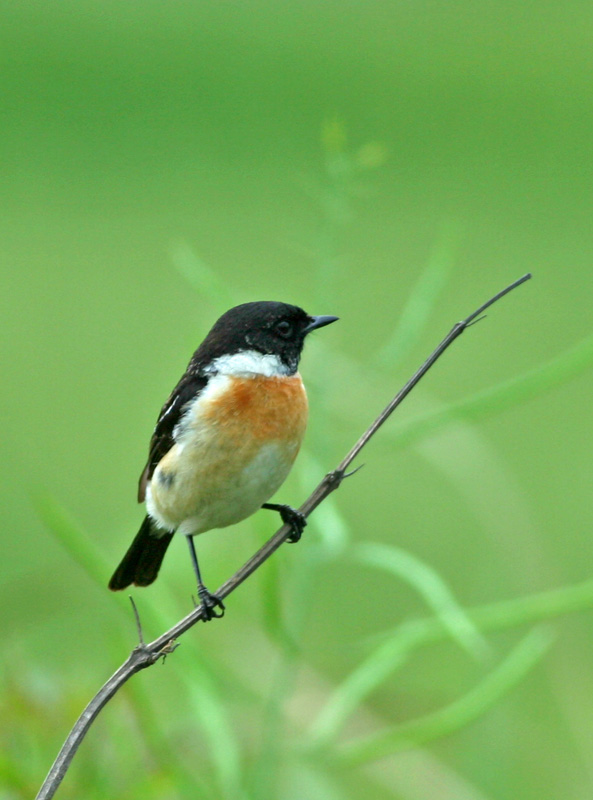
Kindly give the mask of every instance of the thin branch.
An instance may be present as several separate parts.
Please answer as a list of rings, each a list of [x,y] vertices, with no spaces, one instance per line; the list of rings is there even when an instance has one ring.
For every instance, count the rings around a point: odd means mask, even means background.
[[[129,596],[129,597],[133,610],[135,618],[137,628],[138,638],[139,643],[141,646],[145,644],[144,640],[142,627],[140,618],[138,610],[132,595]]]
[[[83,711],[63,745],[35,800],[50,800],[58,788],[81,742],[95,719],[105,705],[134,674],[150,666],[174,650],[179,637],[203,618],[202,608],[198,607],[151,643],[146,644],[141,641],[122,665],[103,686]],[[424,363],[396,395],[360,438],[334,471],[327,474],[299,510],[306,517],[341,484],[351,463],[392,413],[449,346],[488,308],[508,293],[529,279],[532,275],[526,274],[493,297],[465,319],[457,323]],[[230,594],[271,556],[284,542],[291,532],[290,525],[283,525],[238,571],[217,590],[216,595],[222,599]]]

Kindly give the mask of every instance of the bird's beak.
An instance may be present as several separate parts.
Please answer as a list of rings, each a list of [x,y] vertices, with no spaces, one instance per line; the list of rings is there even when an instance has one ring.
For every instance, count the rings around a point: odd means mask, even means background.
[[[304,328],[303,333],[307,334],[313,330],[317,329],[330,324],[338,320],[339,318],[335,316],[315,316],[310,318],[310,323]]]

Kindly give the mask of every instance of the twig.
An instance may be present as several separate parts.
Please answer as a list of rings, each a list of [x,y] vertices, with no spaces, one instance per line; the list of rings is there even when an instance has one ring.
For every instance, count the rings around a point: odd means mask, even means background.
[[[142,646],[145,644],[144,640],[142,627],[140,618],[138,610],[132,595],[129,595],[129,597],[133,610],[135,618],[137,629],[139,645]]]
[[[86,707],[72,729],[49,772],[35,800],[50,800],[58,788],[82,740],[100,711],[122,686],[135,674],[173,651],[177,645],[176,640],[203,617],[202,607],[198,607],[171,628],[148,645],[143,642],[136,610],[140,642],[124,663],[104,685]],[[349,466],[372,437],[447,348],[488,308],[512,290],[531,278],[531,274],[526,274],[497,294],[461,322],[457,323],[424,363],[396,395],[360,438],[334,471],[327,474],[299,510],[306,518],[330,494],[338,488],[345,477],[351,474],[347,472]],[[283,525],[239,570],[216,591],[216,595],[222,599],[230,594],[271,556],[284,542],[291,532],[290,525]]]

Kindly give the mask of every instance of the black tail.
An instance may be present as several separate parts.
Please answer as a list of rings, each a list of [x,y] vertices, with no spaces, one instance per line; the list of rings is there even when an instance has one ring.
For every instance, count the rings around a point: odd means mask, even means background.
[[[159,529],[150,517],[146,516],[137,534],[121,562],[109,582],[109,589],[114,590],[121,590],[133,583],[139,586],[146,586],[152,583],[156,578],[169,543],[173,537],[173,533]]]

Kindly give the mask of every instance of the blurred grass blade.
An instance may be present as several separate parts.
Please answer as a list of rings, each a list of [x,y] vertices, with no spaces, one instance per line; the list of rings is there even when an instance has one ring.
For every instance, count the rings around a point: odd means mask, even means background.
[[[301,759],[290,765],[290,769],[288,785],[296,787],[294,794],[284,795],[282,797],[301,798],[305,800],[344,800],[345,796],[339,782],[339,778],[319,765],[312,765]]]
[[[214,800],[216,796],[215,790],[207,781],[205,776],[196,774],[196,769],[189,765],[184,749],[178,747],[174,739],[163,734],[162,721],[157,711],[149,684],[141,681],[129,681],[126,687],[127,697],[136,716],[137,729],[141,734],[146,753],[154,765],[158,765],[163,778],[174,785],[182,796],[196,795],[205,800]],[[153,768],[147,775],[147,779],[154,779],[156,770]],[[135,785],[135,791],[140,797],[140,789]]]
[[[593,609],[593,579],[580,583],[529,595],[466,609],[466,611],[481,631],[499,631],[550,620],[563,615]],[[377,634],[371,638],[379,644],[389,645],[397,635],[401,635],[402,628],[413,628],[417,634],[416,647],[425,647],[444,641],[449,637],[440,620],[434,617],[411,621],[397,628]]]
[[[357,546],[353,551],[354,557],[360,562],[389,572],[412,586],[422,597],[438,618],[453,640],[476,659],[484,658],[490,651],[488,643],[478,628],[455,598],[452,592],[438,573],[432,568],[413,555],[393,545],[368,543]]]
[[[63,505],[49,495],[38,495],[33,502],[42,521],[72,557],[96,583],[103,586],[113,567],[89,536]]]
[[[308,748],[315,749],[325,747],[333,741],[350,715],[354,712],[363,699],[367,696],[391,674],[403,665],[417,646],[423,642],[423,630],[419,630],[413,625],[403,625],[391,639],[381,644],[336,688],[312,725],[308,734]]]
[[[220,313],[236,304],[233,294],[228,290],[228,283],[218,276],[194,251],[187,243],[182,241],[175,244],[171,250],[171,259],[174,266],[181,276],[203,297]]]
[[[453,733],[465,727],[490,709],[515,686],[520,683],[545,654],[553,641],[553,636],[549,628],[538,627],[532,630],[513,650],[508,657],[475,688],[456,701],[438,711],[344,746],[339,754],[340,759],[351,765],[363,764],[403,750],[420,746]]]
[[[578,375],[593,365],[593,336],[590,336],[546,364],[516,378],[475,394],[469,398],[450,405],[443,409],[420,416],[405,423],[396,424],[386,428],[386,434],[394,438],[399,447],[403,447],[426,436],[460,418],[476,421],[492,413],[499,413],[536,397]]]
[[[286,646],[289,635],[285,623],[285,618],[282,612],[282,580],[281,575],[282,565],[281,560],[272,558],[267,562],[265,570],[260,570],[256,580],[260,598],[263,626],[270,639],[279,644]]]
[[[199,679],[187,683],[191,701],[199,713],[200,724],[207,738],[210,754],[219,782],[222,796],[231,800],[242,800],[244,794],[241,788],[243,771],[241,761],[239,743],[229,721],[224,703],[215,688],[209,680],[202,682],[208,676],[202,670]]]
[[[354,670],[334,692],[318,716],[310,731],[311,746],[316,748],[324,746],[336,737],[347,718],[354,712],[358,705],[390,675],[405,663],[414,649],[424,643],[424,628],[412,623],[399,627],[388,641],[382,643]],[[466,650],[479,659],[489,652],[488,644],[474,623],[456,600],[444,582],[435,571],[408,553],[394,546],[374,544],[363,544],[350,551],[358,561],[387,570],[411,584],[423,597],[435,613],[443,629]]]
[[[444,225],[423,272],[418,280],[401,312],[397,325],[390,339],[378,352],[377,359],[380,364],[392,366],[400,363],[409,353],[420,337],[447,282],[454,264],[460,233],[456,225],[449,223]]]
[[[331,559],[340,557],[345,552],[350,538],[348,522],[341,513],[334,498],[330,496],[317,508],[310,522],[315,527],[315,531],[318,536],[318,541],[323,551],[324,556]],[[311,486],[319,482],[324,477],[324,472],[318,460],[313,457],[309,451],[301,451],[299,458],[298,469],[299,481],[304,493],[309,491]]]
[[[349,536],[347,523],[337,507],[334,499],[329,497],[322,505],[318,506],[311,521],[318,537],[316,543],[318,551],[321,546],[323,558],[331,560],[341,557],[346,550]]]
[[[238,742],[227,715],[226,708],[202,655],[191,646],[179,649],[171,660],[172,668],[184,682],[189,693],[189,702],[194,706],[196,717],[199,721],[206,737],[219,782],[225,796],[234,800],[240,800],[241,767]],[[48,495],[37,497],[36,506],[43,521],[77,563],[84,569],[86,573],[106,591],[106,578],[114,567],[94,544],[88,535],[63,506]],[[174,605],[161,590],[158,604],[146,596],[142,605],[143,622],[163,628],[168,626],[175,615]],[[117,606],[130,617],[128,598],[121,595]]]

